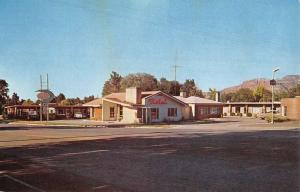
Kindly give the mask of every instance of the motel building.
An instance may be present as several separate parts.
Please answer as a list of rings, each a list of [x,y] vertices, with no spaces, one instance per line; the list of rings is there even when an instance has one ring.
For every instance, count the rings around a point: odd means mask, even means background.
[[[89,102],[83,105],[89,107],[90,113],[90,118],[94,120],[107,121],[116,121],[124,123],[145,123],[166,122],[175,121],[186,120],[190,119],[190,109],[189,105],[178,99],[172,96],[160,91],[150,91],[142,92],[139,88],[134,87],[130,88],[127,88],[125,92],[117,93],[113,93],[102,98]]]
[[[288,118],[288,119],[295,120],[300,120],[300,96],[296,96],[295,98],[285,98],[281,100],[281,108],[282,116],[284,116]]]
[[[82,106],[72,105],[74,106],[61,106],[54,103],[49,103],[48,111],[50,120],[59,119],[64,119],[83,118],[88,117],[88,107]],[[14,119],[35,120],[39,120],[40,116],[40,105],[32,104],[30,105],[15,105],[7,106],[4,108],[4,112],[9,119]],[[43,109],[43,118],[46,119],[46,112],[47,108]]]
[[[108,121],[115,121],[123,123],[145,123],[168,122],[187,120],[198,120],[207,118],[220,117],[222,116],[222,112],[223,104],[219,102],[198,97],[193,96],[191,97],[185,97],[185,93],[183,92],[178,96],[172,96],[161,91],[151,91],[141,92],[139,88],[131,87],[133,88],[127,88],[125,92],[119,93],[113,93],[102,98],[96,99],[83,105],[89,107],[90,117],[91,120]]]
[[[174,96],[178,99],[189,105],[191,110],[191,119],[195,120],[199,120],[209,118],[218,118],[222,117],[223,105],[224,104],[218,101],[219,96],[217,93],[216,100],[216,101],[208,99],[202,98],[195,96],[186,97],[186,93],[181,91],[180,96]]]
[[[267,113],[270,113],[272,110],[272,102],[227,102],[225,103],[224,104],[223,111],[223,115],[226,116],[252,116],[259,115]],[[279,102],[274,102],[274,109],[275,113],[280,113],[281,109],[281,103]]]

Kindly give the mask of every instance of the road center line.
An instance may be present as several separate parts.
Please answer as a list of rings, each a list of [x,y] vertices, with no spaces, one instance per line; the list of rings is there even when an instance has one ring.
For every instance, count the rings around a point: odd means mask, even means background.
[[[39,192],[47,192],[43,190],[33,186],[25,182],[15,178],[6,174],[2,175],[14,181],[27,187]]]

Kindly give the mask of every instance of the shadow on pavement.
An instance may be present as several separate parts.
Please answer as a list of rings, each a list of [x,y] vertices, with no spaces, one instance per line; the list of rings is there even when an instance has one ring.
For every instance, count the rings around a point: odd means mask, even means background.
[[[299,191],[299,140],[300,136],[298,128],[293,130],[282,130],[217,134],[195,134],[191,136],[179,137],[127,137],[97,140],[65,142],[10,148],[0,150],[0,170],[34,184],[40,188],[52,191],[89,191],[86,189],[101,191],[205,191]],[[9,189],[2,186],[1,190]]]

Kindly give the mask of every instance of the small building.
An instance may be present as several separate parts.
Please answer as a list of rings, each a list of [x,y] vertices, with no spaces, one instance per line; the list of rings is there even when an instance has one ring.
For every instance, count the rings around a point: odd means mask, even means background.
[[[84,104],[83,105],[83,106],[88,107],[89,112],[90,116],[90,119],[93,120],[101,121],[102,119],[102,98],[98,98],[96,99],[91,101]]]
[[[272,102],[226,102],[228,103],[224,103],[223,111],[223,115],[226,116],[240,116],[238,115],[244,116],[248,116],[259,115],[272,112]],[[274,102],[274,105],[275,113],[279,113],[281,110],[281,106],[280,102]]]
[[[78,117],[83,118],[85,118],[89,116],[88,111],[88,107],[82,106],[60,106],[54,103],[50,103],[48,107],[49,117],[49,118],[53,120],[56,119],[70,119]],[[40,117],[40,105],[14,105],[10,106],[7,106],[3,109],[8,118],[15,119],[17,119],[38,120]],[[43,109],[44,113],[43,115],[45,120],[46,118],[45,108],[44,111]]]
[[[204,119],[207,118],[218,118],[222,117],[223,105],[223,103],[216,101],[198,97],[196,96],[184,97],[184,95],[186,95],[181,93],[181,96],[176,96],[176,98],[186,103],[190,106],[191,110],[191,119],[198,120]]]
[[[106,121],[115,121],[125,123],[151,123],[167,121],[178,121],[190,118],[190,110],[188,105],[180,100],[172,96],[160,91],[150,91],[142,92],[139,88],[134,87],[130,88],[127,88],[125,92],[115,93],[110,94],[97,101],[93,101],[84,105],[89,106],[90,110],[98,109],[100,113],[94,113],[94,115],[91,115],[91,119]]]
[[[295,98],[285,98],[281,100],[281,106],[282,116],[284,116],[288,118],[289,119],[296,120],[300,120],[300,96],[296,96]]]

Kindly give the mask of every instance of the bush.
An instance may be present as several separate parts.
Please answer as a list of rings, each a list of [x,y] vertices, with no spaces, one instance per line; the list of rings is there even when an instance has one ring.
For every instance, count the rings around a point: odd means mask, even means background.
[[[236,115],[240,117],[242,117],[242,113],[237,113]]]
[[[283,122],[288,121],[290,120],[286,117],[278,115],[274,115],[274,122]],[[270,123],[272,120],[272,115],[271,114],[267,114],[264,116],[264,120],[265,120]]]
[[[235,113],[232,113],[231,111],[230,116],[235,116]]]
[[[223,116],[227,116],[227,113],[223,113]]]
[[[247,113],[246,116],[248,117],[252,117],[252,113]]]

